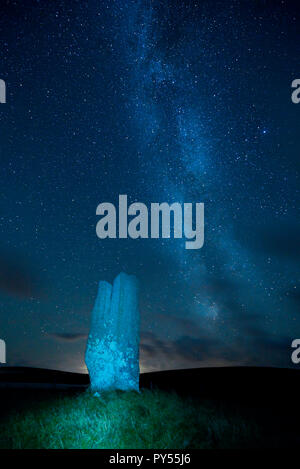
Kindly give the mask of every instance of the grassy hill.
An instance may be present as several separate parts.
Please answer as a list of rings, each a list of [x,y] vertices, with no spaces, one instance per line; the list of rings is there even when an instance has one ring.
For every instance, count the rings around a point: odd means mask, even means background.
[[[154,373],[141,375],[141,393],[114,391],[95,396],[87,389],[87,377],[61,374],[57,372],[48,372],[52,380],[52,385],[67,382],[76,386],[80,384],[81,388],[53,389],[21,388],[1,389],[0,394],[0,448],[77,448],[136,449],[140,448],[161,449],[281,447],[299,447],[300,439],[298,424],[299,411],[290,397],[290,390],[298,388],[300,375],[297,370],[239,369],[217,369],[203,370],[199,369]],[[26,371],[14,370],[2,375],[2,385],[6,380],[17,381],[17,375],[22,382],[42,383],[47,375],[47,370],[30,370],[26,378]]]
[[[259,442],[259,428],[251,417],[244,418],[234,412],[218,407],[211,403],[180,397],[174,393],[156,390],[144,390],[140,393],[130,392],[108,392],[97,398],[87,391],[74,395],[44,395],[42,400],[21,410],[15,410],[4,419],[0,425],[0,448],[116,448],[120,449],[155,448],[197,448],[258,446]]]

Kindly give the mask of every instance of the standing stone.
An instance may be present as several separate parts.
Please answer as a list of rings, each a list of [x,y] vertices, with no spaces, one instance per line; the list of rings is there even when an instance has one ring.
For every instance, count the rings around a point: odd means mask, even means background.
[[[108,282],[100,281],[97,298],[92,312],[90,332],[88,338],[85,359],[90,377],[92,391],[101,391],[110,389],[133,390],[139,390],[139,324],[140,320],[138,306],[138,285],[136,277],[121,272],[114,281],[112,287]]]

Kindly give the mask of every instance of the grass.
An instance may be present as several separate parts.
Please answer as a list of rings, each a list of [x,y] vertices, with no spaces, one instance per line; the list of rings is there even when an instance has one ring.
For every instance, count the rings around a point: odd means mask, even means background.
[[[242,417],[241,413],[212,402],[180,397],[175,393],[166,392],[158,390],[143,390],[139,393],[131,392],[108,392],[98,397],[87,391],[72,395],[53,394],[38,400],[33,400],[25,406],[8,412],[0,424],[0,448],[77,448],[136,449],[140,448],[165,449],[257,447],[260,436],[258,427],[248,414]]]

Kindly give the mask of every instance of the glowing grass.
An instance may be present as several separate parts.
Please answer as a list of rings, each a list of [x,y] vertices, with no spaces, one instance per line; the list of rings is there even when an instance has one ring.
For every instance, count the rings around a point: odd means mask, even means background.
[[[257,446],[258,432],[256,425],[247,418],[243,419],[232,411],[228,412],[209,402],[201,402],[187,398],[182,398],[175,394],[156,390],[154,391],[144,390],[140,393],[130,392],[108,392],[99,397],[94,397],[89,391],[73,396],[62,396],[52,397],[45,401],[33,404],[28,408],[10,413],[0,425],[0,448],[101,448],[136,449],[141,448],[168,449]]]

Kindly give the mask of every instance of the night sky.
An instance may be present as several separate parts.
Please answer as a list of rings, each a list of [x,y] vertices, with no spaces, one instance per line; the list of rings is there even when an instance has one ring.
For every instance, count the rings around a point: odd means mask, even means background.
[[[65,1],[27,0],[23,2],[2,0],[0,20],[0,76],[7,84],[7,104],[0,104],[0,154],[1,186],[0,229],[0,336],[7,344],[7,364],[85,372],[84,353],[90,318],[99,280],[111,281],[122,270],[140,279],[141,342],[141,371],[208,366],[245,365],[291,367],[291,341],[300,336],[299,287],[299,190],[300,106],[291,102],[291,82],[300,76],[299,4],[292,1],[247,1],[125,0]],[[99,239],[96,235],[96,207],[102,202],[118,203],[118,194],[127,194],[129,202],[203,202],[205,206],[205,241],[202,250],[185,250],[185,239]]]

